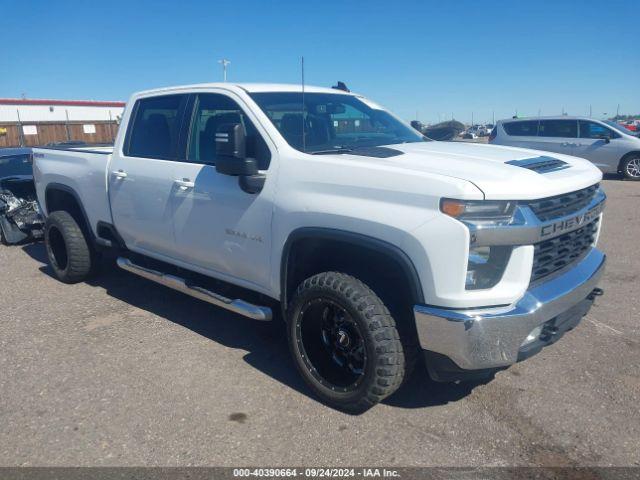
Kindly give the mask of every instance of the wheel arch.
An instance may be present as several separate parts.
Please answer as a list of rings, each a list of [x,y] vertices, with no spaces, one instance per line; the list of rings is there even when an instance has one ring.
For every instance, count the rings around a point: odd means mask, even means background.
[[[390,267],[395,266],[395,275],[402,275],[403,287],[408,289],[407,293],[413,303],[424,303],[424,298],[420,280],[416,268],[407,254],[397,246],[382,240],[362,234],[343,230],[319,227],[303,227],[292,232],[286,240],[282,253],[280,269],[280,295],[283,312],[285,311],[294,290],[301,281],[313,274],[332,269],[339,270],[341,258],[348,255],[352,263],[358,260],[369,261],[372,267],[376,262],[381,262]],[[318,260],[318,256],[332,251],[344,253],[328,260]],[[345,273],[354,273],[350,268]],[[313,259],[310,264],[308,259]]]
[[[630,152],[629,152],[622,156],[618,164],[618,172],[622,172],[623,170],[623,164],[626,159],[633,156],[639,156],[640,158],[640,150],[634,150]]]
[[[94,244],[95,240],[95,236],[88,217],[78,194],[73,188],[63,184],[57,183],[49,183],[45,190],[45,208],[48,215],[55,211],[62,210],[66,211],[71,215],[81,228],[87,239],[90,239]]]

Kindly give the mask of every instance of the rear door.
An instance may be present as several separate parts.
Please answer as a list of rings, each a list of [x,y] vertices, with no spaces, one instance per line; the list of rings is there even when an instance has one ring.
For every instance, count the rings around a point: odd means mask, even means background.
[[[540,120],[538,129],[537,149],[569,155],[573,154],[574,149],[577,145],[578,129],[577,120],[566,119],[550,119],[548,120]]]
[[[184,183],[175,192],[173,222],[176,241],[176,257],[198,270],[205,269],[217,277],[249,287],[267,286],[269,281],[271,241],[270,229],[273,206],[274,181],[268,171],[272,155],[277,151],[264,132],[258,129],[259,123],[253,118],[241,99],[221,90],[219,93],[201,93],[195,97],[188,146],[187,160],[176,165],[175,178]],[[244,126],[247,136],[247,156],[257,159],[259,169],[268,176],[263,190],[256,194],[247,193],[240,188],[238,177],[221,174],[216,171],[216,133],[221,126],[239,123]]]
[[[176,161],[185,156],[184,152],[180,152],[181,130],[189,97],[185,94],[175,94],[138,99],[134,107],[129,122],[129,127],[121,153],[114,151],[108,174],[110,205],[115,226],[129,249],[146,254],[173,257],[175,245],[173,230],[173,196],[177,187],[175,169]]]
[[[574,155],[585,158],[591,161],[598,167],[605,172],[616,173],[620,159],[624,153],[624,146],[620,146],[621,135],[609,128],[597,122],[585,120],[579,120],[579,139],[573,153]]]

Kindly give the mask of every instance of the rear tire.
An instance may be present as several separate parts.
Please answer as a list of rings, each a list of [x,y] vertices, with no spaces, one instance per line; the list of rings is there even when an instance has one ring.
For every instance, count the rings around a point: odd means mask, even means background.
[[[623,160],[621,164],[621,169],[623,175],[626,179],[636,181],[640,181],[640,155],[631,155]]]
[[[402,383],[405,372],[405,357],[394,319],[380,299],[369,287],[354,277],[336,272],[324,272],[306,279],[298,288],[287,310],[287,326],[289,345],[296,365],[304,379],[325,404],[354,413],[360,413],[370,408],[396,391]]]
[[[67,211],[54,211],[46,218],[44,235],[46,249],[49,262],[57,278],[64,283],[73,284],[85,280],[92,270],[92,256],[87,240],[80,227],[73,217]]]

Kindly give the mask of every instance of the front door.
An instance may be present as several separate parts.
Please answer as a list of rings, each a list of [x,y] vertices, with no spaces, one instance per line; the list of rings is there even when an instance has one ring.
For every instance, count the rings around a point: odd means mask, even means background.
[[[269,282],[271,239],[270,230],[273,201],[273,182],[268,173],[271,156],[271,150],[265,141],[266,136],[254,126],[259,124],[251,119],[239,98],[232,98],[228,93],[200,93],[196,98],[192,117],[188,148],[187,161],[178,164],[175,177],[183,183],[174,196],[174,228],[176,244],[175,251],[179,259],[199,269],[205,269],[217,277],[250,287],[267,286]],[[263,190],[256,194],[245,193],[240,187],[238,178],[218,173],[215,168],[216,156],[215,135],[220,125],[242,123],[247,133],[247,156],[257,159],[260,171],[267,171],[267,179]]]
[[[622,136],[615,132],[611,129],[599,123],[585,120],[579,120],[579,140],[574,150],[573,155],[587,159],[591,161],[598,167],[605,172],[616,173],[621,156],[621,150],[618,145]]]
[[[136,102],[129,121],[131,127],[125,140],[122,154],[114,150],[108,173],[109,194],[114,224],[128,247],[133,251],[154,256],[174,257],[175,244],[172,221],[174,204],[173,199],[177,187],[175,169],[177,165],[179,138],[188,96],[184,95],[168,95],[140,99]]]

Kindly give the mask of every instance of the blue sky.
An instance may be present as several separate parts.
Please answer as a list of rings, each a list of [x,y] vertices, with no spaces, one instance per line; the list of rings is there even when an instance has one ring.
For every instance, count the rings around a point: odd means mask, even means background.
[[[80,1],[0,0],[0,97],[42,98],[124,100],[134,91],[162,86],[222,80],[219,58],[230,58],[229,80],[248,82],[300,82],[300,55],[305,57],[307,83],[328,86],[342,79],[351,89],[378,101],[406,119],[430,121],[454,117],[463,121],[488,121],[513,115],[559,114],[563,109],[570,114],[588,114],[590,104],[595,117],[614,114],[619,103],[621,113],[640,113],[640,8],[636,0],[614,1],[511,0],[369,1],[176,1]]]

